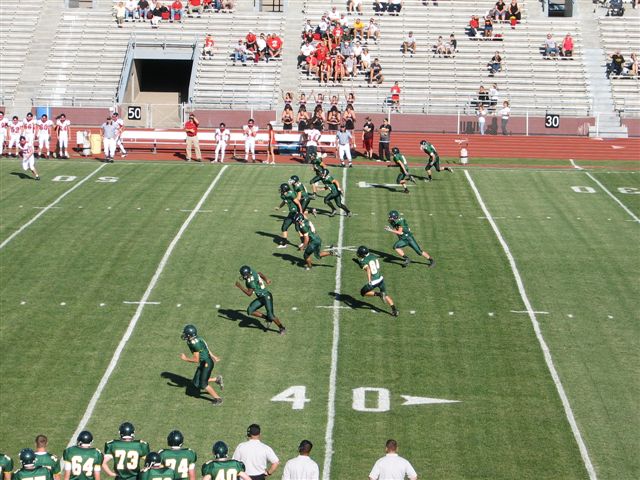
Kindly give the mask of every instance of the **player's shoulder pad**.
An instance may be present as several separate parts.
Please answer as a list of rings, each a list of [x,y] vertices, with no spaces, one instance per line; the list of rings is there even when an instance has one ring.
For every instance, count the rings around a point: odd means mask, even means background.
[[[58,462],[59,459],[58,459],[57,455],[53,454],[49,454],[51,458],[54,462]]]

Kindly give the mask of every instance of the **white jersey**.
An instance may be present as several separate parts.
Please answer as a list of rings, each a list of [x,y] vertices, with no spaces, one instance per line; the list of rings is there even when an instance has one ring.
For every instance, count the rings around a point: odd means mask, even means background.
[[[215,132],[215,140],[220,143],[228,143],[230,139],[230,131],[226,129],[222,130],[218,128]]]
[[[255,139],[256,135],[259,130],[258,126],[254,125],[253,126],[245,125],[243,127],[243,133],[246,140],[251,139]]]
[[[15,123],[11,122],[9,125],[9,131],[11,136],[13,137],[17,137],[21,134],[23,127],[23,126],[20,122]]]
[[[23,135],[28,136],[33,136],[35,132],[36,128],[36,122],[34,119],[30,120],[30,121],[25,118],[23,121]]]
[[[124,129],[124,121],[120,118],[117,119],[112,122],[117,126],[117,133],[118,137],[121,135]]]
[[[6,135],[6,130],[8,126],[8,121],[7,119],[3,117],[4,118],[0,119],[0,138],[4,138]]]
[[[65,121],[58,120],[56,121],[56,125],[58,129],[59,135],[68,135],[69,129],[70,131],[70,126],[71,122],[67,119],[63,120]]]
[[[320,131],[314,128],[315,129],[309,129],[304,131],[304,132],[307,136],[307,146],[317,146],[319,141],[320,141],[321,135]]]
[[[47,120],[43,123],[41,119],[36,122],[36,127],[38,132],[38,136],[50,136],[51,130],[52,125],[53,127],[53,123],[51,120]]]
[[[284,468],[282,480],[319,480],[319,468],[316,462],[312,460],[309,456],[303,455],[299,455],[299,456],[288,461]]]

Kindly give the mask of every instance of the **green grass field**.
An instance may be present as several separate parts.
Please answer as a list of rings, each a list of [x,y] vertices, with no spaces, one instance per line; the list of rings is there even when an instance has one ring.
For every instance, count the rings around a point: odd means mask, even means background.
[[[163,163],[40,162],[41,183],[21,178],[17,161],[0,161],[0,369],[0,450],[14,458],[39,432],[49,435],[51,451],[60,454],[77,430],[96,390],[100,391],[87,423],[99,447],[116,436],[119,423],[129,420],[154,450],[164,447],[167,432],[178,427],[199,455],[198,466],[210,457],[211,444],[220,438],[235,448],[252,422],[263,426],[263,438],[284,461],[295,456],[299,440],[309,438],[315,445],[312,455],[328,480],[365,479],[388,438],[395,438],[422,479],[586,479],[590,462],[598,479],[640,479],[640,307],[640,224],[640,173],[614,170],[478,169],[437,174],[430,184],[419,182],[408,196],[378,184],[394,183],[397,170],[372,167],[332,170],[339,181],[346,179],[346,202],[355,214],[353,218],[312,218],[324,244],[343,247],[341,259],[326,257],[309,272],[300,267],[301,253],[294,247],[275,249],[283,213],[274,209],[279,203],[278,185],[295,173],[308,182],[312,171],[306,166],[221,166]],[[220,361],[213,372],[225,375],[224,405],[216,408],[189,388],[194,368],[178,358],[187,349],[179,334],[186,323],[194,323]],[[244,313],[250,300],[234,287],[240,265],[247,263],[271,278],[276,311],[287,328],[287,336],[265,331]],[[379,253],[386,284],[401,313],[394,319],[379,298],[364,299],[358,295],[366,277],[351,260],[360,243]],[[397,209],[407,218],[418,241],[438,262],[431,270],[411,251],[412,264],[405,270],[391,248],[396,236],[383,230],[389,209]],[[517,265],[524,289],[519,288],[511,265],[470,184],[474,184]],[[457,400],[453,403],[406,405],[408,396]],[[124,347],[106,384],[99,385],[119,345]],[[560,382],[576,423],[573,432],[559,393]],[[531,318],[537,322],[550,354],[546,361]],[[548,359],[560,378],[554,383]],[[311,205],[325,210],[320,198]]]

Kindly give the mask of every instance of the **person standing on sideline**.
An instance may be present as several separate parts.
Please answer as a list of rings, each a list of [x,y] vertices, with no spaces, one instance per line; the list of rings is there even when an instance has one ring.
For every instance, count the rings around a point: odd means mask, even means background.
[[[8,124],[8,120],[4,117],[4,112],[0,110],[0,157],[3,156],[4,149],[4,145],[7,131]]]
[[[48,439],[46,436],[41,434],[35,438],[35,448],[34,452],[36,456],[35,466],[43,466],[49,468],[53,476],[54,480],[60,480],[60,470],[61,472],[60,462],[57,456],[52,454],[47,451]]]
[[[19,452],[19,457],[22,467],[14,472],[12,478],[15,480],[52,480],[53,478],[50,469],[42,466],[36,466],[36,456],[34,451],[29,448],[24,448]]]
[[[18,116],[12,116],[12,122],[8,123],[9,140],[7,146],[7,154],[17,157],[20,151],[20,140],[23,124],[19,120]],[[14,148],[14,154],[10,153],[12,148]]]
[[[407,478],[410,480],[417,480],[418,477],[416,472],[409,461],[399,456],[397,452],[398,446],[396,440],[390,439],[386,443],[385,449],[386,455],[376,461],[369,475],[369,480],[404,480]]]
[[[47,115],[43,114],[40,120],[37,121],[38,140],[39,150],[39,157],[41,158],[45,155],[43,154],[45,147],[47,152],[46,154],[46,158],[49,158],[50,154],[50,143],[51,127],[53,126],[53,122],[49,120]]]
[[[183,329],[181,338],[186,341],[193,357],[188,357],[183,353],[179,354],[182,361],[199,364],[193,378],[193,385],[197,388],[201,390],[203,389],[213,397],[212,402],[215,407],[224,403],[222,399],[208,383],[213,382],[219,385],[222,391],[224,387],[223,378],[219,375],[214,378],[211,375],[215,362],[219,362],[220,358],[213,354],[210,350],[205,340],[197,334],[196,326],[188,324]]]
[[[267,158],[265,163],[267,164],[272,163],[270,164],[275,164],[275,151],[274,151],[276,143],[275,134],[273,127],[270,122],[267,126],[268,143],[267,146]]]
[[[125,158],[127,154],[126,150],[123,144],[121,137],[125,129],[124,125],[124,121],[119,116],[118,112],[112,112],[112,119],[114,124],[117,128],[116,143],[116,147],[120,150],[121,158]]]
[[[316,462],[310,458],[310,452],[313,446],[309,440],[303,440],[298,447],[299,456],[296,457],[288,461],[285,465],[283,473],[282,480],[319,480],[319,468]]]
[[[76,444],[65,449],[63,453],[64,475],[64,480],[100,480],[102,465],[104,457],[102,452],[98,449],[92,446],[93,436],[89,431],[85,430],[80,432],[77,438]]]
[[[383,124],[379,127],[379,161],[391,161],[390,144],[390,137],[392,129],[391,125],[389,123],[388,118],[385,117],[383,120]]]
[[[226,443],[222,441],[216,441],[212,448],[212,452],[215,458],[204,463],[201,468],[202,480],[233,479],[248,480],[252,479],[246,474],[244,464],[236,460],[228,459],[228,447]]]
[[[511,111],[508,100],[503,102],[503,107],[499,112],[499,113],[501,117],[501,130],[503,135],[508,135],[507,126],[511,113]]]
[[[261,431],[260,426],[256,424],[252,424],[247,429],[247,434],[248,440],[239,444],[234,452],[232,458],[244,463],[248,475],[254,480],[264,480],[275,472],[279,466],[280,461],[271,447],[261,442]]]
[[[338,156],[342,167],[346,166],[345,165],[345,159],[348,160],[348,167],[351,168],[352,166],[352,162],[351,147],[353,143],[353,139],[351,131],[346,130],[346,125],[341,125],[337,134],[336,133],[336,137],[338,144]]]
[[[245,141],[245,162],[247,162],[250,154],[252,155],[252,161],[254,164],[256,160],[255,153],[256,138],[259,128],[255,123],[253,118],[248,120],[247,124],[242,127],[243,132]]]
[[[363,147],[365,151],[365,155],[368,160],[372,160],[373,156],[373,146],[374,130],[375,128],[372,122],[370,117],[366,117],[362,135]]]
[[[34,148],[32,144],[27,141],[26,137],[20,135],[18,147],[20,156],[22,159],[22,167],[24,171],[31,171],[34,176],[34,179],[39,181],[40,177],[35,167]]]
[[[115,154],[116,148],[117,129],[117,125],[113,121],[111,116],[107,116],[105,122],[101,126],[103,141],[104,150],[105,156],[105,161],[108,163],[112,163],[114,162],[113,158]]]
[[[321,138],[321,133],[316,126],[316,123],[312,123],[310,127],[304,131],[305,139],[306,137],[305,163],[310,163],[317,155],[318,147],[318,143]]]
[[[215,135],[215,139],[217,143],[215,151],[215,158],[210,162],[213,163],[217,162],[220,157],[220,163],[224,163],[224,158],[227,145],[230,139],[230,131],[226,129],[225,123],[220,123],[219,129],[216,129]]]
[[[195,149],[196,158],[195,161],[200,162],[202,161],[202,157],[200,148],[199,144],[198,133],[199,122],[194,113],[191,112],[186,123],[185,123],[184,127],[186,134],[186,161],[188,162],[192,160],[191,155],[193,149]]]
[[[67,116],[63,113],[61,113],[56,121],[56,132],[58,140],[59,154],[59,158],[69,158],[68,150],[68,146],[70,127],[71,122],[65,117]]]
[[[484,105],[480,104],[477,109],[478,125],[478,127],[480,135],[484,135],[486,130],[486,119],[487,113],[485,108]]]
[[[26,137],[28,143],[34,144],[35,135],[36,127],[36,121],[33,117],[33,114],[30,112],[28,112],[25,119],[23,121],[23,126],[22,135]]]

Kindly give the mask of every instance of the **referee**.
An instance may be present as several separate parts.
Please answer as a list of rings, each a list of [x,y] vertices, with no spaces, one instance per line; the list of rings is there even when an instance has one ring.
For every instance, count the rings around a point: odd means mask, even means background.
[[[310,452],[313,446],[311,442],[307,440],[303,440],[298,447],[299,456],[288,461],[285,465],[283,473],[282,480],[319,480],[319,468],[316,462],[310,458]]]
[[[279,459],[276,455],[271,447],[261,442],[261,431],[260,426],[256,424],[252,424],[247,429],[247,434],[248,440],[239,444],[236,449],[233,455],[233,459],[244,463],[246,468],[246,473],[250,476],[252,480],[264,480],[275,472],[279,466]]]
[[[352,167],[351,145],[353,141],[352,135],[350,131],[347,131],[345,125],[341,125],[339,131],[336,135],[336,138],[338,142],[338,154],[341,165],[343,168],[345,165],[345,159],[348,160],[348,167]]]
[[[399,456],[397,452],[398,446],[396,440],[390,439],[386,442],[385,449],[386,455],[378,460],[374,465],[369,475],[369,480],[405,480],[406,477],[410,480],[417,480],[417,474],[409,461]]]

